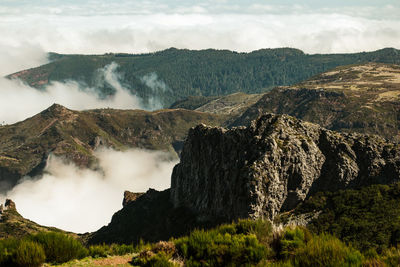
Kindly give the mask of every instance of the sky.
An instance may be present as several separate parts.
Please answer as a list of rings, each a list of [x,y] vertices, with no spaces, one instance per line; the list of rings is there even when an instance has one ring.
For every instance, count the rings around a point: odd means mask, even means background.
[[[0,76],[46,62],[45,52],[96,54],[111,52],[144,53],[162,50],[171,47],[194,49],[216,48],[246,52],[264,48],[292,47],[301,49],[307,53],[340,53],[377,50],[386,47],[400,48],[400,0],[343,0],[331,1],[309,0],[267,0],[239,1],[215,0],[199,1],[187,0],[183,1],[105,0],[78,1],[74,0],[33,0],[29,1],[13,0],[0,0],[0,31],[2,35],[0,42],[0,62],[4,62],[0,68]]]

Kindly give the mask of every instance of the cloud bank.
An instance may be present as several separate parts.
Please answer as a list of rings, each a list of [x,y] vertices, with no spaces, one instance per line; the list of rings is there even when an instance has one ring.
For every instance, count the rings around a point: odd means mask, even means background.
[[[313,0],[307,1],[225,1],[116,1],[93,0],[87,3],[80,1],[62,1],[43,1],[39,4],[22,4],[7,2],[0,7],[0,30],[2,34],[0,45],[1,74],[6,74],[43,63],[44,59],[44,52],[99,54],[110,52],[147,53],[165,49],[171,47],[194,49],[216,48],[247,52],[263,48],[290,47],[298,48],[308,53],[334,53],[368,51],[389,47],[399,48],[400,30],[400,5],[398,1],[391,0],[339,1],[328,3]]]
[[[151,188],[162,190],[170,187],[170,178],[173,166],[177,163],[171,156],[163,152],[141,150],[137,149],[121,152],[108,149],[101,149],[95,153],[99,160],[100,171],[81,169],[70,163],[65,163],[61,158],[49,157],[44,176],[32,178],[28,177],[10,191],[4,197],[10,198],[16,202],[17,208],[21,215],[40,224],[48,226],[54,226],[62,229],[80,233],[97,230],[104,225],[109,223],[113,214],[122,207],[123,191],[128,190],[134,192],[144,192]]]
[[[116,63],[111,63],[98,71],[98,80],[97,85],[100,87],[106,84],[115,90],[115,94],[105,98],[99,96],[97,88],[90,88],[75,81],[57,82],[52,83],[43,90],[38,90],[27,85],[18,80],[11,80],[4,78],[0,78],[0,124],[10,124],[25,119],[38,113],[55,103],[63,105],[70,109],[79,110],[101,108],[134,109],[145,109],[152,110],[159,107],[156,97],[153,105],[144,105],[141,98],[132,94],[129,90],[122,85],[120,76],[117,70],[118,66]]]

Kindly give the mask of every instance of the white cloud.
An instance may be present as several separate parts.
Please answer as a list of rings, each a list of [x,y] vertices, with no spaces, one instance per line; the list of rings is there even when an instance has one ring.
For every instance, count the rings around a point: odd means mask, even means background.
[[[162,106],[155,95],[152,99],[152,103],[144,105],[142,100],[139,96],[132,95],[128,89],[121,85],[117,69],[118,65],[115,63],[111,63],[98,71],[98,81],[97,85],[101,87],[105,83],[114,88],[115,94],[104,99],[99,97],[96,88],[90,88],[75,81],[57,82],[52,83],[43,90],[38,90],[27,85],[18,80],[11,80],[4,78],[0,78],[0,124],[6,123],[9,124],[25,119],[38,113],[55,103],[60,104],[74,110],[80,110],[100,108],[135,109],[147,109],[152,110]]]
[[[170,178],[173,166],[177,163],[171,156],[163,152],[141,150],[137,149],[123,152],[114,151],[109,149],[102,149],[95,153],[99,160],[100,172],[87,169],[81,169],[70,163],[65,163],[61,158],[50,157],[43,176],[34,178],[28,177],[4,196],[16,202],[17,208],[21,215],[42,225],[52,226],[79,233],[96,230],[110,222],[112,215],[122,207],[123,191],[128,190],[135,192],[144,192],[151,188],[162,190],[170,187]]]
[[[385,47],[399,47],[400,21],[388,18],[382,19],[372,19],[346,14],[308,13],[276,14],[267,10],[273,8],[269,6],[252,6],[258,10],[265,10],[261,13],[247,14],[230,13],[224,14],[216,14],[200,12],[180,14],[154,13],[147,15],[128,15],[82,16],[66,15],[60,16],[50,15],[42,17],[38,15],[18,18],[12,17],[0,18],[0,30],[3,34],[0,43],[1,50],[0,54],[8,54],[7,49],[11,44],[15,47],[20,47],[23,55],[26,47],[35,47],[42,51],[53,51],[61,53],[73,53],[96,54],[108,52],[120,52],[137,53],[157,51],[171,47],[194,49],[205,49],[209,48],[226,49],[241,51],[250,51],[262,48],[289,47],[299,48],[309,53],[356,52],[363,50],[371,51]],[[8,64],[2,64],[2,69],[6,69]],[[10,72],[15,71],[16,67],[10,68]]]

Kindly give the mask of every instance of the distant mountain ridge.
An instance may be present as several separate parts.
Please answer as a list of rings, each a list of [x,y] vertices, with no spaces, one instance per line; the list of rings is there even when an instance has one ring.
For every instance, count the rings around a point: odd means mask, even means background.
[[[65,55],[51,54],[52,63],[35,68],[18,72],[7,77],[18,78],[35,87],[41,87],[55,81],[74,80],[91,87],[99,86],[99,94],[104,95],[113,94],[114,89],[108,84],[98,85],[97,70],[113,62],[119,65],[118,72],[121,76],[123,85],[146,102],[152,97],[157,97],[163,106],[167,107],[177,101],[189,96],[215,96],[226,95],[238,92],[251,93],[258,93],[268,91],[274,87],[292,85],[307,79],[315,75],[342,65],[357,64],[369,62],[377,62],[395,64],[400,64],[400,55],[399,50],[388,48],[372,52],[366,52],[350,54],[322,54],[308,55],[297,49],[288,48],[270,49],[263,49],[247,53],[239,53],[226,50],[192,50],[171,48],[163,51],[146,54],[115,54],[111,53],[102,55]],[[152,83],[157,82],[165,85],[166,90],[159,90],[152,87]],[[150,83],[145,80],[150,78]]]

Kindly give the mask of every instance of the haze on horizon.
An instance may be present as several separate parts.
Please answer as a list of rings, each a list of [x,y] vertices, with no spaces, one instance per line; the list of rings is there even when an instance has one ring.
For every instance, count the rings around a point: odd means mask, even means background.
[[[400,32],[400,2],[396,0],[360,0],[323,2],[315,0],[278,1],[274,0],[265,1],[257,0],[246,1],[240,0],[193,1],[159,0],[152,1],[104,0],[79,1],[75,0],[62,1],[58,0],[23,1],[4,0],[0,4],[0,29],[2,36],[0,43],[0,60],[7,63],[1,64],[0,75],[4,75],[24,69],[46,63],[46,52],[93,54],[112,52],[140,53],[157,51],[172,47],[192,49],[226,49],[246,52],[263,48],[291,47],[301,49],[307,53],[338,53],[371,51],[387,47],[399,48]]]

